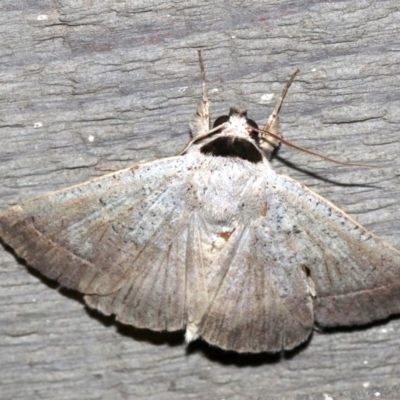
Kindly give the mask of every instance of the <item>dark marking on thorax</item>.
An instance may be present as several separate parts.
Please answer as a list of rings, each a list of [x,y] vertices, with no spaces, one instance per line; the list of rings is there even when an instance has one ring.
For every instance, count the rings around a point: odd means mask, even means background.
[[[237,157],[255,163],[262,162],[262,155],[255,145],[246,139],[224,136],[217,138],[202,146],[200,150],[202,154],[207,154],[215,156],[228,157]]]

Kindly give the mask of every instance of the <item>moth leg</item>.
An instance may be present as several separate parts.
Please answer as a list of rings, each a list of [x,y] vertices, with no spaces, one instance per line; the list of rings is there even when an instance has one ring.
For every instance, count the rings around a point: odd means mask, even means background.
[[[192,116],[190,124],[191,129],[193,138],[195,138],[198,136],[203,135],[208,133],[210,129],[209,104],[207,93],[206,80],[205,69],[203,61],[202,54],[201,50],[199,48],[198,53],[200,66],[202,79],[202,99],[199,105],[196,113]]]
[[[260,146],[263,150],[267,158],[270,159],[274,150],[279,146],[280,142],[276,139],[267,134],[270,133],[280,136],[279,121],[278,114],[282,105],[282,104],[287,92],[299,70],[297,68],[289,79],[284,88],[281,95],[277,101],[275,106],[265,126],[261,137]]]

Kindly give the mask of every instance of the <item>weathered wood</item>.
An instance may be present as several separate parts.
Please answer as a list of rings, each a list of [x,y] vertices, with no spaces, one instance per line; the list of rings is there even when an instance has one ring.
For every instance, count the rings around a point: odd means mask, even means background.
[[[84,181],[102,173],[98,169],[123,167],[143,161],[177,153],[189,139],[188,122],[201,95],[200,76],[195,48],[203,47],[214,117],[224,113],[232,105],[246,107],[251,117],[262,124],[288,76],[297,66],[302,71],[291,88],[281,113],[284,138],[338,159],[381,165],[379,169],[340,167],[284,147],[278,154],[293,166],[274,160],[274,166],[318,191],[400,250],[400,137],[399,133],[400,85],[400,6],[397,1],[266,1],[229,2],[183,1],[37,1],[15,2],[8,0],[2,2],[0,41],[1,78],[0,93],[0,210],[29,197]],[[62,290],[16,260],[8,250],[0,249],[0,399],[44,399],[155,398],[159,399],[264,398],[294,394],[330,394],[344,390],[355,398],[374,398],[374,387],[389,387],[399,382],[400,364],[400,318],[361,329],[343,329],[323,334],[316,331],[310,343],[288,354],[243,356],[217,350],[199,342],[185,348],[181,334],[158,334],[123,326],[86,309],[79,294]],[[376,389],[392,398],[399,392],[395,389]]]

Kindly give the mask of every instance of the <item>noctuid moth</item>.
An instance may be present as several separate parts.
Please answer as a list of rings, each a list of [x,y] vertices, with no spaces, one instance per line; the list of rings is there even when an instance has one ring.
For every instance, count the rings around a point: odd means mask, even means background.
[[[294,76],[290,79],[263,131],[247,116],[246,111],[232,108],[229,115],[218,118],[212,130],[209,124],[209,103],[206,96],[204,66],[199,52],[203,81],[203,98],[191,124],[193,137],[180,155],[139,165],[100,177],[79,185],[28,200],[0,214],[0,238],[30,265],[62,285],[82,292],[88,305],[124,323],[157,331],[172,331],[185,329],[187,342],[200,338],[220,348],[240,352],[273,352],[293,348],[309,338],[315,324],[324,327],[342,325],[365,324],[400,312],[400,253],[369,232],[333,204],[291,178],[274,172],[269,161],[273,150],[279,143],[277,115],[284,96]]]

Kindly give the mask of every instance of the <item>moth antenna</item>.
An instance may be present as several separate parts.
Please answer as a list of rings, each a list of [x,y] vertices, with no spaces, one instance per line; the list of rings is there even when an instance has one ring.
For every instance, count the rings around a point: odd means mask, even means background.
[[[279,131],[279,127],[278,114],[288,90],[299,71],[299,69],[296,69],[289,79],[282,91],[281,95],[278,99],[272,112],[264,128],[261,132],[261,141],[260,146],[264,152],[268,159],[271,159],[272,153],[279,145],[281,143],[268,133],[274,134],[280,138]]]
[[[347,166],[354,166],[372,168],[380,168],[379,166],[373,165],[353,163],[349,163],[336,160],[316,152],[304,148],[285,140],[280,136],[278,126],[278,115],[284,99],[291,85],[299,71],[297,68],[290,77],[282,91],[281,95],[277,101],[273,110],[263,130],[253,129],[262,134],[261,135],[261,142],[260,146],[263,150],[268,159],[270,159],[273,151],[282,143],[288,146],[311,155],[313,155],[334,163]]]
[[[368,164],[351,163],[345,162],[340,161],[326,156],[311,150],[302,147],[294,144],[271,132],[268,132],[264,130],[262,131],[253,127],[252,129],[262,134],[266,134],[270,136],[275,140],[288,146],[293,148],[311,155],[316,156],[331,162],[342,165],[349,166],[354,166],[370,168],[380,168],[380,166]]]
[[[222,124],[218,126],[217,126],[201,135],[195,137],[191,139],[185,147],[178,155],[183,155],[188,149],[190,147],[195,143],[210,136],[224,128],[224,125],[226,124]]]

